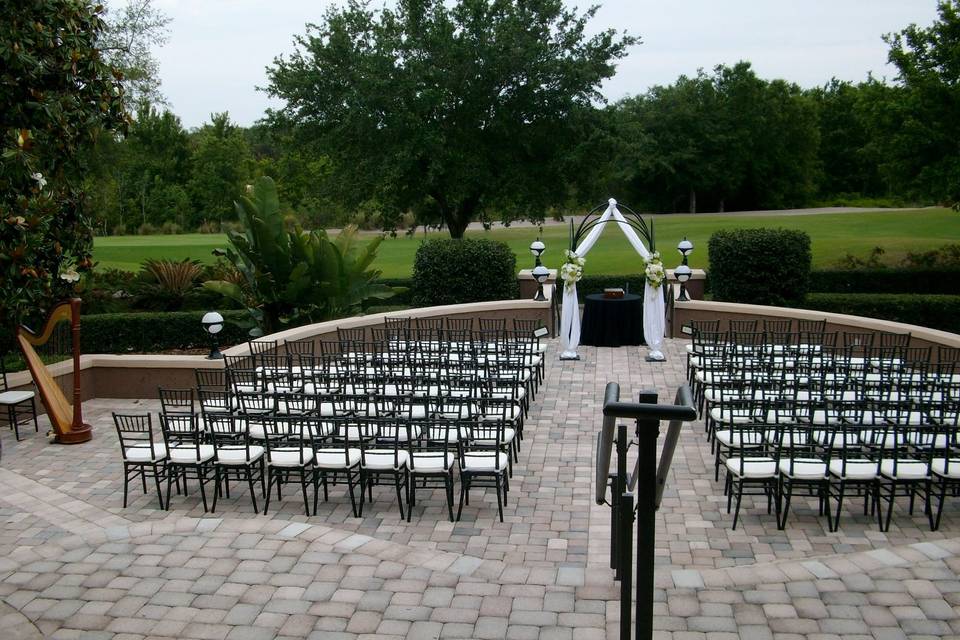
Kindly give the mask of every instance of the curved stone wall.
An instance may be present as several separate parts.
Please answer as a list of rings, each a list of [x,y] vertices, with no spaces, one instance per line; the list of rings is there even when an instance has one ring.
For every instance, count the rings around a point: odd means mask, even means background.
[[[763,319],[780,319],[827,320],[827,331],[842,331],[910,333],[914,345],[919,346],[934,346],[934,358],[937,346],[960,347],[960,335],[915,325],[871,318],[803,309],[765,306],[734,303],[695,300],[687,302],[675,302],[672,316],[669,320],[668,333],[674,337],[685,337],[681,328],[693,320],[721,320],[721,330],[725,330],[730,320],[759,319],[762,324]]]
[[[194,370],[198,368],[223,368],[223,360],[212,361],[201,355],[128,355],[84,354],[81,358],[81,386],[84,399],[99,397],[128,398],[157,398],[157,387],[176,388],[187,388],[195,386]],[[351,328],[383,326],[385,317],[401,317],[506,318],[509,326],[511,319],[540,319],[553,332],[550,302],[535,302],[531,300],[507,300],[431,307],[353,317],[298,327],[264,337],[280,342],[312,338],[316,340],[335,339],[337,327]],[[51,372],[64,389],[72,387],[72,376],[69,363],[65,362],[48,366]],[[7,379],[12,389],[25,390],[33,389],[29,371],[10,373]],[[250,350],[246,343],[222,350],[226,355],[248,355]],[[38,402],[38,410],[43,411],[42,404]]]

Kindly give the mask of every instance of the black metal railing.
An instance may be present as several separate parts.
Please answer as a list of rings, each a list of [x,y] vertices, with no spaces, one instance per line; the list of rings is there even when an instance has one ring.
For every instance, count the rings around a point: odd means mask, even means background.
[[[619,384],[611,382],[606,385],[603,410],[604,420],[599,434],[596,461],[596,503],[611,505],[611,566],[621,586],[620,640],[631,640],[634,619],[636,640],[647,640],[653,637],[654,557],[655,547],[655,514],[660,504],[667,477],[683,423],[695,420],[697,415],[690,388],[686,385],[679,387],[673,405],[657,405],[657,391],[641,391],[637,402],[621,402]],[[631,617],[633,574],[633,530],[634,520],[637,524],[636,583],[636,604]],[[657,444],[661,419],[670,421],[659,464],[657,460]],[[627,452],[634,443],[637,447],[637,457],[632,474],[627,473]],[[617,418],[636,420],[634,440],[630,441],[626,424],[617,424]],[[615,474],[610,472],[614,445],[617,453]],[[607,487],[611,490],[607,501]]]

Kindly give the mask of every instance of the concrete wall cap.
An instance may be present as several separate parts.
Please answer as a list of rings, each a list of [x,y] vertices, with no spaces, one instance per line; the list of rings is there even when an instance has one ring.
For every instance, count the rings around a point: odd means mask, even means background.
[[[823,319],[833,324],[842,325],[876,331],[899,333],[909,332],[918,339],[953,347],[960,347],[960,335],[916,325],[872,318],[797,308],[789,308],[737,303],[694,300],[686,302],[675,302],[676,308],[715,313],[725,313],[768,316],[788,318],[819,320]]]

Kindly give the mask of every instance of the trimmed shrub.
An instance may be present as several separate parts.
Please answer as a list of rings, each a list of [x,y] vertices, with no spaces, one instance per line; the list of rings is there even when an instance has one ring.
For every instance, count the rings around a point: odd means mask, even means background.
[[[414,264],[413,283],[413,304],[420,307],[517,298],[519,291],[517,282],[516,257],[506,243],[485,239],[436,239],[423,242],[417,251]]]
[[[808,309],[902,322],[960,334],[960,295],[869,294],[836,294],[810,293],[803,304],[791,305]]]
[[[910,269],[883,268],[879,269],[833,270],[811,271],[809,291],[820,293],[853,293],[930,294],[960,294],[960,269]]]
[[[796,230],[759,228],[751,229],[718,230],[711,235],[708,245],[711,289],[715,300],[751,304],[781,306],[795,305],[803,300],[808,289],[811,259],[810,236],[804,232]]]
[[[81,316],[81,352],[120,354],[131,352],[151,353],[179,349],[203,348],[209,345],[209,338],[200,324],[204,311],[194,312],[166,312],[120,313],[85,315]],[[248,340],[248,317],[245,311],[221,311],[225,321],[224,328],[218,336],[220,346],[231,346]]]

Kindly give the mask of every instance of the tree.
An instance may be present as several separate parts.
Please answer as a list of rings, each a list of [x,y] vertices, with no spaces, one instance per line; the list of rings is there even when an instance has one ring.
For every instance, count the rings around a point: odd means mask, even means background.
[[[168,220],[176,220],[175,214],[180,214],[179,225],[185,225],[185,208],[189,207],[183,187],[191,171],[191,153],[189,137],[178,117],[168,110],[159,111],[144,101],[140,105],[125,142],[126,148],[125,162],[119,166],[119,181],[126,209],[132,214],[125,222],[133,227],[133,223],[159,225]]]
[[[230,204],[238,198],[251,174],[253,160],[248,144],[241,131],[230,122],[228,113],[211,114],[211,123],[202,127],[195,135],[195,147],[193,153],[193,170],[188,186],[197,216],[205,221],[216,220],[220,223],[232,217],[233,210]]]
[[[109,10],[106,15],[106,26],[100,38],[100,47],[109,63],[122,73],[127,96],[134,102],[146,101],[153,104],[166,104],[160,89],[159,66],[151,51],[152,47],[165,44],[169,37],[168,26],[172,19],[152,5],[152,0],[128,0],[123,6],[115,11]]]
[[[461,237],[472,218],[498,213],[507,220],[516,217],[541,218],[547,206],[564,198],[562,158],[571,145],[569,114],[600,99],[599,83],[614,74],[614,64],[637,39],[608,30],[588,38],[584,31],[596,8],[579,15],[564,8],[562,0],[456,0],[399,0],[395,9],[370,10],[364,1],[349,0],[344,8],[330,8],[321,25],[308,25],[306,35],[296,38],[296,51],[288,57],[279,56],[268,70],[268,93],[286,101],[285,107],[268,115],[275,125],[295,128],[300,139],[331,155],[334,182],[345,201],[355,205],[374,197],[385,208],[385,226],[392,226],[402,211],[437,211],[453,237]]]
[[[938,3],[939,19],[926,29],[911,25],[899,33],[886,35],[884,39],[890,47],[889,60],[899,71],[898,79],[904,89],[903,117],[896,131],[891,132],[898,142],[894,149],[901,173],[913,194],[943,201],[960,201],[960,120],[957,116],[960,111],[960,1],[944,0]]]
[[[619,122],[617,126],[626,131],[628,125],[636,129],[638,143],[624,147],[623,164],[627,167],[625,187],[633,201],[667,211],[737,208],[774,208],[803,205],[816,190],[818,136],[815,103],[795,85],[779,80],[768,81],[758,78],[746,61],[732,66],[717,66],[710,77],[701,71],[694,79],[682,76],[669,87],[655,86],[644,95],[618,102]]]
[[[92,267],[92,223],[84,208],[85,197],[80,185],[85,166],[82,150],[100,135],[125,129],[122,86],[114,70],[103,61],[97,42],[105,27],[99,7],[75,0],[0,0],[0,12],[4,17],[0,31],[0,323],[17,322],[51,307],[53,302],[72,291],[73,282]]]

